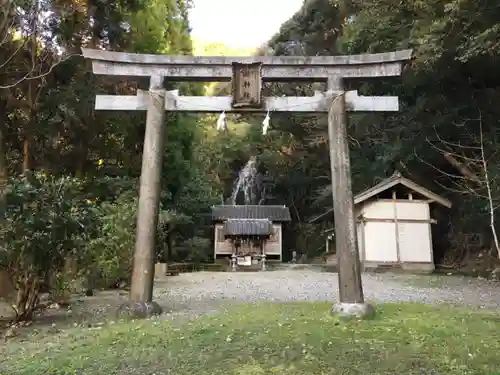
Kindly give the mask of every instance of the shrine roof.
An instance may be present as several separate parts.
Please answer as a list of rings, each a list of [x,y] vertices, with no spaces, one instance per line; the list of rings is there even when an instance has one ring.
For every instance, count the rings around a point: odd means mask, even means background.
[[[224,236],[268,236],[272,233],[273,229],[271,221],[264,219],[230,219],[224,222]]]
[[[218,205],[212,207],[212,219],[215,221],[223,221],[233,219],[266,219],[272,222],[287,222],[291,221],[291,216],[288,207],[275,205]]]

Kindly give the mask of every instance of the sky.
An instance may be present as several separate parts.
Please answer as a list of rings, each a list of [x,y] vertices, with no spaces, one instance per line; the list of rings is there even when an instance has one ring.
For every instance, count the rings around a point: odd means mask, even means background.
[[[189,14],[193,37],[206,42],[219,42],[231,47],[250,48],[259,47],[279,31],[280,26],[294,15],[301,7],[303,0],[193,0],[194,7]]]

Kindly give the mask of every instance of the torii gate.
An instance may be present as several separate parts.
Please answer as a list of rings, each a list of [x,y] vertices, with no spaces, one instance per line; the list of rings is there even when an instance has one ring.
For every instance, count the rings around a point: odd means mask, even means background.
[[[162,312],[160,307],[152,300],[154,269],[155,239],[158,218],[164,134],[164,111],[204,112],[299,112],[328,114],[328,127],[336,244],[338,254],[339,302],[333,306],[332,311],[341,315],[362,317],[372,314],[373,308],[364,302],[359,255],[357,245],[351,181],[351,170],[348,145],[346,111],[399,111],[398,97],[380,96],[358,96],[357,91],[344,92],[343,79],[400,76],[404,62],[411,59],[412,51],[406,50],[386,53],[343,56],[285,57],[211,57],[173,56],[112,52],[83,48],[83,57],[92,59],[93,73],[103,75],[130,76],[150,76],[149,92],[139,91],[136,96],[96,95],[95,110],[146,110],[147,115],[142,164],[133,273],[130,296],[131,312],[138,317]],[[164,78],[172,81],[233,82],[233,95],[228,97],[182,96],[164,89]],[[327,91],[323,93],[318,92],[312,97],[261,97],[262,81],[275,82],[294,82],[298,81],[327,82]]]

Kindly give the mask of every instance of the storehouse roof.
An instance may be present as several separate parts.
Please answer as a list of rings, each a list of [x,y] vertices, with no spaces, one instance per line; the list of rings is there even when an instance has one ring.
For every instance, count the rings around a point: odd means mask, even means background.
[[[212,207],[212,219],[215,221],[223,221],[231,219],[266,219],[272,222],[286,222],[291,221],[290,211],[286,206],[268,205],[220,205]]]
[[[264,219],[230,219],[224,222],[224,236],[250,236],[252,235],[257,236],[269,236],[272,232],[273,229],[271,221]]]
[[[397,185],[401,185],[415,192],[420,194],[428,199],[430,203],[436,202],[448,208],[452,208],[452,203],[447,199],[438,195],[408,179],[402,176],[400,172],[395,172],[392,176],[380,182],[374,186],[358,194],[354,198],[354,204],[357,205]],[[330,208],[328,211],[312,219],[309,223],[313,223],[321,219],[332,212],[334,208]]]
[[[429,190],[402,176],[400,172],[395,172],[392,176],[384,180],[372,187],[355,196],[354,199],[354,203],[357,204],[361,203],[372,197],[381,193],[397,185],[402,185],[411,190],[422,195],[432,202],[438,203],[448,208],[451,208],[452,204],[449,200],[436,194]]]

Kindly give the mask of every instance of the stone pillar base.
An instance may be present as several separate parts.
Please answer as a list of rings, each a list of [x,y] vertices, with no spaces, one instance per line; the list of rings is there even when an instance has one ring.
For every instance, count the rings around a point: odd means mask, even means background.
[[[119,307],[117,313],[117,317],[125,319],[127,318],[134,319],[146,319],[156,315],[160,315],[163,311],[160,305],[154,301],[149,302],[128,302],[124,304]]]
[[[337,316],[341,319],[370,319],[374,318],[375,314],[375,310],[373,306],[367,303],[351,303],[339,302],[333,306],[331,311],[332,315]]]

